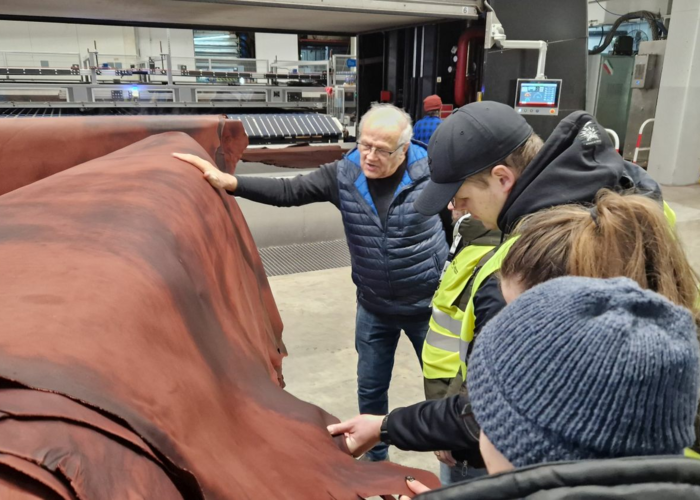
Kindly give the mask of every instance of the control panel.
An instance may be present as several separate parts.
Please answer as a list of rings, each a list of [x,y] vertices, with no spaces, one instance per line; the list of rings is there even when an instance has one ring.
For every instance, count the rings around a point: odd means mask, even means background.
[[[562,79],[517,79],[516,94],[514,108],[519,114],[529,115],[557,116],[559,112],[559,105],[562,83]]]
[[[657,56],[653,54],[646,54],[642,55],[636,55],[635,62],[634,72],[631,84],[632,88],[644,89],[650,87],[656,64],[656,60]]]

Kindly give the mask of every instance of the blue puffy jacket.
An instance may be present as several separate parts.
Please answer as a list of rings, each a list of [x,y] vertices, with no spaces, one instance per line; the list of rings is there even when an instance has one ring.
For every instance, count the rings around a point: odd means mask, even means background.
[[[426,184],[430,175],[426,149],[411,143],[407,155],[407,166],[388,213],[386,223],[383,228],[369,192],[367,180],[360,167],[360,153],[355,149],[338,163],[337,176],[340,199],[339,203],[352,262],[352,278],[357,287],[358,300],[363,307],[378,314],[392,313],[405,315],[428,312],[431,299],[438,285],[441,268],[448,254],[448,247],[442,223],[438,216],[423,216],[415,210],[413,204]]]
[[[430,301],[438,285],[440,272],[448,253],[448,245],[440,216],[423,216],[414,209],[413,203],[428,181],[429,171],[426,149],[412,142],[407,153],[407,166],[388,213],[386,223],[382,225],[368,188],[367,180],[360,167],[360,153],[355,149],[338,161],[323,166],[307,175],[300,175],[293,178],[268,178],[237,176],[238,186],[235,195],[259,202],[279,206],[297,206],[315,202],[331,201],[341,211],[352,261],[352,276],[357,288],[358,301],[365,308],[375,313],[407,315],[429,312]]]

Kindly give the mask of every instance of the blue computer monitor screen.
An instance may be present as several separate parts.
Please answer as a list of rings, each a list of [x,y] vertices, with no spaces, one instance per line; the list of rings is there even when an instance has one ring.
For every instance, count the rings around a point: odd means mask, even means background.
[[[521,82],[519,89],[518,106],[525,107],[536,107],[555,108],[557,104],[559,82]]]

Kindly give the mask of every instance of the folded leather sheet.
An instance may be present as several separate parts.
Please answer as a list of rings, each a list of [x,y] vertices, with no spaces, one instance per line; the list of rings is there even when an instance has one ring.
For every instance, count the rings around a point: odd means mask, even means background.
[[[208,115],[166,116],[161,116],[87,117],[33,118],[6,119],[0,120],[0,195],[14,190],[54,174],[125,147],[149,136],[169,131],[185,132],[201,145],[209,156],[215,159],[218,167],[232,173],[241,154],[247,145],[247,139],[241,121],[228,120],[222,115]]]
[[[163,465],[150,450],[144,451],[139,447],[131,450],[130,443],[140,439],[121,426],[118,433],[110,434],[99,426],[91,426],[77,419],[71,419],[71,412],[63,413],[70,404],[79,407],[82,413],[97,413],[65,398],[67,402],[57,405],[55,399],[63,396],[28,390],[14,391],[9,397],[18,397],[17,391],[21,393],[22,404],[35,407],[31,412],[13,402],[14,413],[0,420],[0,448],[3,456],[15,458],[14,464],[7,463],[51,490],[60,497],[69,499],[114,498],[151,498],[182,499],[199,495],[195,488],[188,489],[183,482],[181,493],[176,486],[177,476],[170,478]],[[38,465],[42,474],[37,473],[34,467]],[[123,439],[124,434],[131,435],[131,439]]]
[[[434,475],[388,463],[375,464],[356,461],[342,452],[325,427],[338,420],[318,407],[299,400],[282,389],[281,365],[286,352],[281,336],[282,326],[258,252],[235,199],[211,187],[196,169],[171,157],[174,150],[207,157],[209,152],[184,132],[158,134],[0,197],[0,389],[0,498],[80,499],[84,500],[134,498],[173,499],[345,499],[406,492],[404,477],[409,473],[433,488],[439,485]],[[243,134],[233,138],[244,146]],[[355,397],[351,386],[346,397]]]
[[[247,162],[255,162],[282,167],[295,168],[313,168],[341,159],[349,150],[336,145],[330,146],[293,146],[282,148],[249,148],[244,151],[241,160]]]

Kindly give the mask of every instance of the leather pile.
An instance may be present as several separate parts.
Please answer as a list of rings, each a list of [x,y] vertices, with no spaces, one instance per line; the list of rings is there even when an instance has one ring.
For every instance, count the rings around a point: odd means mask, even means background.
[[[239,123],[217,118],[49,118],[0,121],[0,263],[0,499],[260,499],[267,498],[350,499],[406,491],[403,478],[409,473],[434,488],[439,483],[433,475],[393,465],[358,462],[346,455],[325,428],[337,419],[320,408],[297,399],[283,389],[282,362],[286,352],[281,336],[282,324],[258,252],[235,199],[210,187],[198,171],[171,157],[175,151],[217,159],[219,166],[231,172],[248,142]]]

